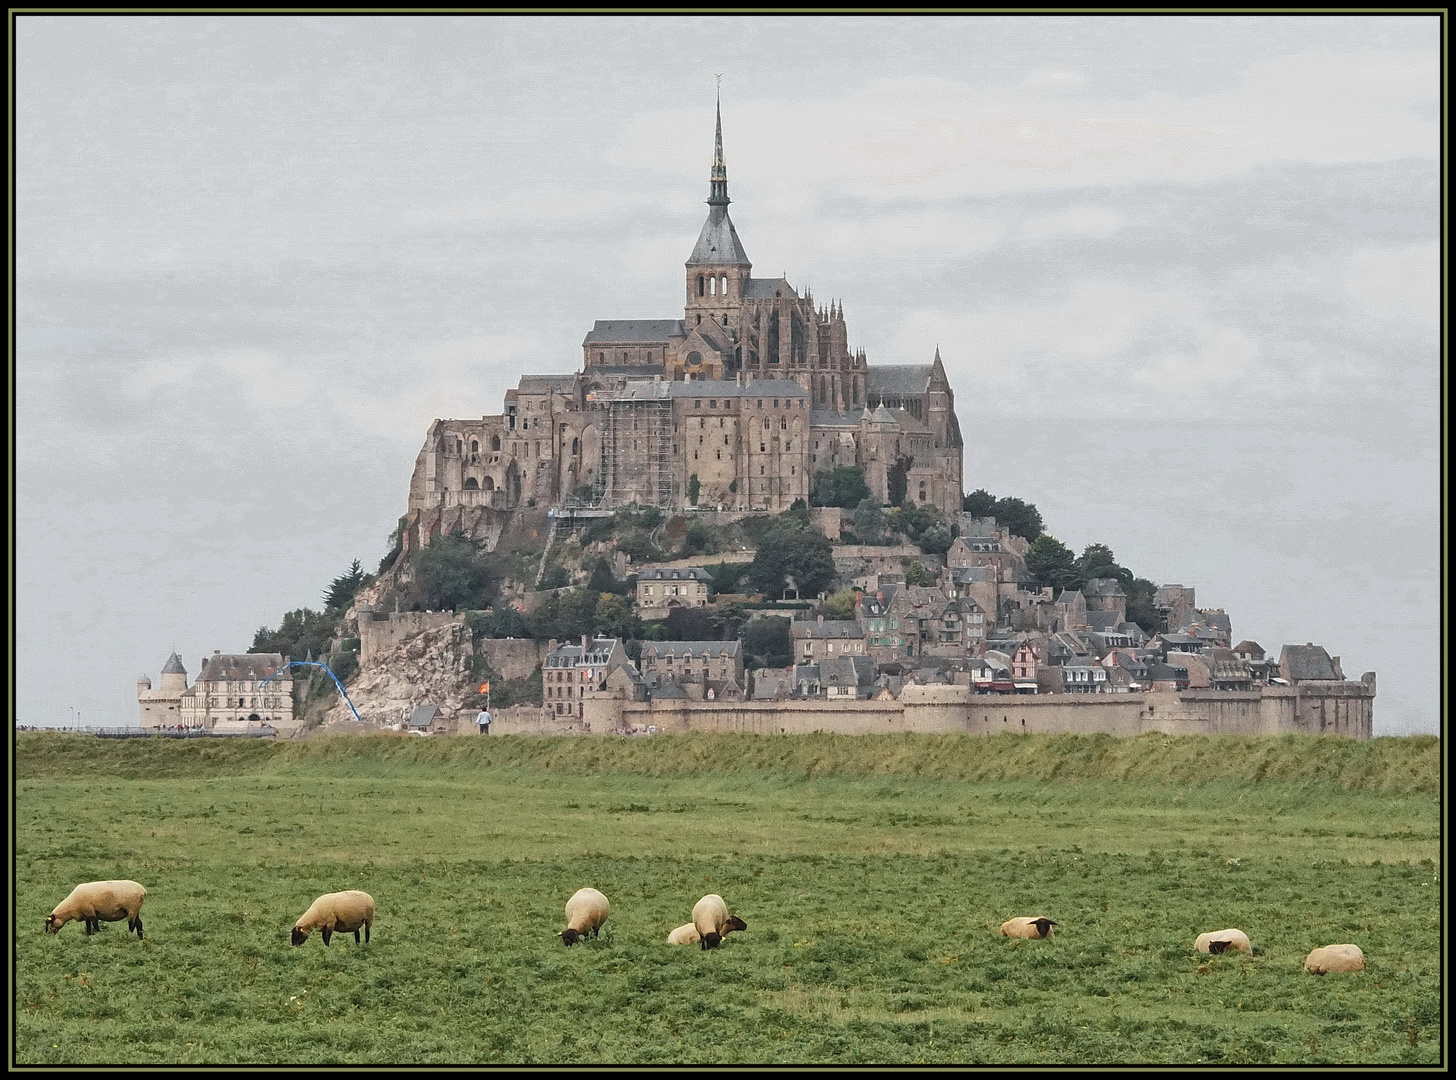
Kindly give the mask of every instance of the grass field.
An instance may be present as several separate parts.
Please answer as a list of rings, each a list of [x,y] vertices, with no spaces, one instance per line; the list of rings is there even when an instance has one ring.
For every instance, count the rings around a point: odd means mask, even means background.
[[[899,736],[662,736],[646,739],[340,737],[299,743],[127,741],[34,733],[16,737],[16,1051],[18,1063],[732,1062],[1437,1063],[1441,1058],[1439,743],[1434,738],[1381,740]],[[77,923],[47,937],[42,919],[78,881],[131,877],[148,887],[143,943],[114,922],[89,939]],[[372,942],[289,945],[289,927],[320,892],[367,889],[379,906]],[[750,927],[713,952],[664,944],[705,892],[719,892]],[[587,884],[608,894],[613,912],[599,939],[567,950],[558,940],[566,897]],[[1315,978],[1300,968],[1308,949],[1337,941],[1360,944],[1369,964],[1363,973]],[[1257,952],[1208,958],[1191,951],[1199,931],[1242,927]],[[995,936],[1004,918],[1039,913],[1060,922],[1055,939],[1020,943]]]

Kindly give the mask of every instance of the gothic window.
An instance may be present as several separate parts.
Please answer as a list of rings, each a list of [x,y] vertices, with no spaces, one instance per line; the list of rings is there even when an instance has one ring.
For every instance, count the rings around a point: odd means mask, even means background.
[[[786,417],[780,417],[780,426],[781,430],[787,430],[788,426]]]
[[[696,367],[702,364],[703,359],[700,353],[694,351],[689,353],[687,360],[688,367]]]
[[[572,440],[572,454],[576,455],[580,453],[580,439],[575,437]]]
[[[490,476],[486,476],[484,480],[483,489],[487,491],[495,491],[495,484],[494,479]]]
[[[718,285],[717,278],[715,277],[710,280],[710,295],[716,296],[718,292]]]
[[[728,279],[726,275],[723,275],[721,282],[721,295],[727,296],[728,292]],[[726,326],[726,315],[724,324]]]
[[[501,449],[501,438],[497,435],[492,437],[492,450],[497,451]]]
[[[700,275],[698,279],[698,295],[701,297],[705,295],[705,281],[704,277]]]
[[[604,352],[599,352],[598,361],[599,366],[604,365],[605,361]]]
[[[478,490],[478,483],[474,477],[467,477],[463,485],[464,490]]]
[[[478,452],[479,448],[478,441],[472,439],[471,444],[471,452],[474,453]]]
[[[728,324],[728,315],[725,313],[722,317],[722,324],[725,328]]]

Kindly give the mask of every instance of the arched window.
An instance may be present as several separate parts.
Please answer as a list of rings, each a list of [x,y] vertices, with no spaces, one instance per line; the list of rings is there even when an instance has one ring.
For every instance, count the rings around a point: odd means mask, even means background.
[[[927,498],[926,483],[922,480],[919,485],[919,501],[926,501]]]
[[[497,435],[492,437],[492,451],[498,451],[501,449],[501,438]]]
[[[479,449],[478,441],[472,439],[471,444],[471,453],[477,453]]]
[[[579,438],[575,437],[572,440],[572,454],[576,455],[580,453],[580,442]]]
[[[728,279],[726,275],[723,275],[721,282],[721,295],[726,297],[728,293]]]
[[[788,426],[786,417],[781,417],[781,430],[787,430]]]
[[[465,479],[463,486],[464,490],[478,490],[479,485],[474,477],[469,477]]]
[[[495,491],[495,482],[492,476],[486,476],[484,479],[483,490],[488,491]]]
[[[728,316],[725,312],[722,317],[722,325],[726,327],[728,324]]]
[[[715,277],[710,280],[710,295],[716,296],[718,292],[718,285],[717,278]]]
[[[698,279],[698,295],[702,298],[705,294],[705,289],[706,285],[704,277],[700,275]]]

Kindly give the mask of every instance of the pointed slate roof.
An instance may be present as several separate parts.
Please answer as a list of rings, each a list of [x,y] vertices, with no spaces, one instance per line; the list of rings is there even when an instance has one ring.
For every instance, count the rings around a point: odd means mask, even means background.
[[[186,670],[180,657],[174,650],[162,670],[162,674],[176,674],[174,673],[186,674]]]
[[[720,105],[717,111],[717,123],[714,158],[710,176],[710,211],[693,251],[686,265],[733,265],[751,267],[751,263],[742,246],[727,210],[728,203],[726,167],[722,148],[721,109]]]

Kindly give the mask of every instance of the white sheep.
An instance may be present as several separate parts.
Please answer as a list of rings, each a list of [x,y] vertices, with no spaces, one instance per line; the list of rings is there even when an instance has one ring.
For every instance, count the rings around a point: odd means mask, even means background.
[[[323,943],[328,947],[333,932],[353,932],[357,944],[360,940],[360,929],[363,928],[363,940],[368,943],[375,914],[375,902],[370,894],[360,891],[346,891],[320,895],[297,921],[292,929],[292,944],[300,947],[313,929],[320,929]]]
[[[699,943],[702,937],[694,924],[690,923],[675,928],[668,936],[667,943],[675,945]],[[746,923],[736,916],[729,916],[722,932],[724,937],[731,932],[746,929]]]
[[[117,921],[127,918],[129,931],[135,931],[140,940],[143,936],[143,925],[139,912],[146,895],[146,889],[136,882],[129,880],[111,880],[85,883],[76,886],[67,898],[55,907],[45,920],[45,931],[56,934],[68,921],[84,921],[86,934],[90,935],[98,929],[100,921]]]
[[[609,918],[610,906],[604,894],[594,888],[582,888],[572,895],[564,908],[568,927],[560,933],[564,945],[571,946],[588,933],[595,937],[599,935],[600,926]]]
[[[1247,936],[1240,929],[1231,928],[1224,930],[1201,934],[1195,939],[1195,951],[1215,955],[1234,950],[1252,953],[1251,945]]]
[[[692,910],[693,927],[697,934],[700,945],[703,950],[717,948],[724,935],[729,932],[747,930],[746,922],[736,916],[729,915],[724,900],[718,894],[709,894],[698,901]]]
[[[1054,932],[1051,928],[1059,924],[1043,916],[1035,917],[1017,917],[1003,923],[1000,928],[1000,936],[1005,937],[1025,939],[1042,939],[1054,936]]]
[[[1353,944],[1336,944],[1318,948],[1310,952],[1304,962],[1305,969],[1315,974],[1340,973],[1364,970],[1365,962],[1362,950]]]

